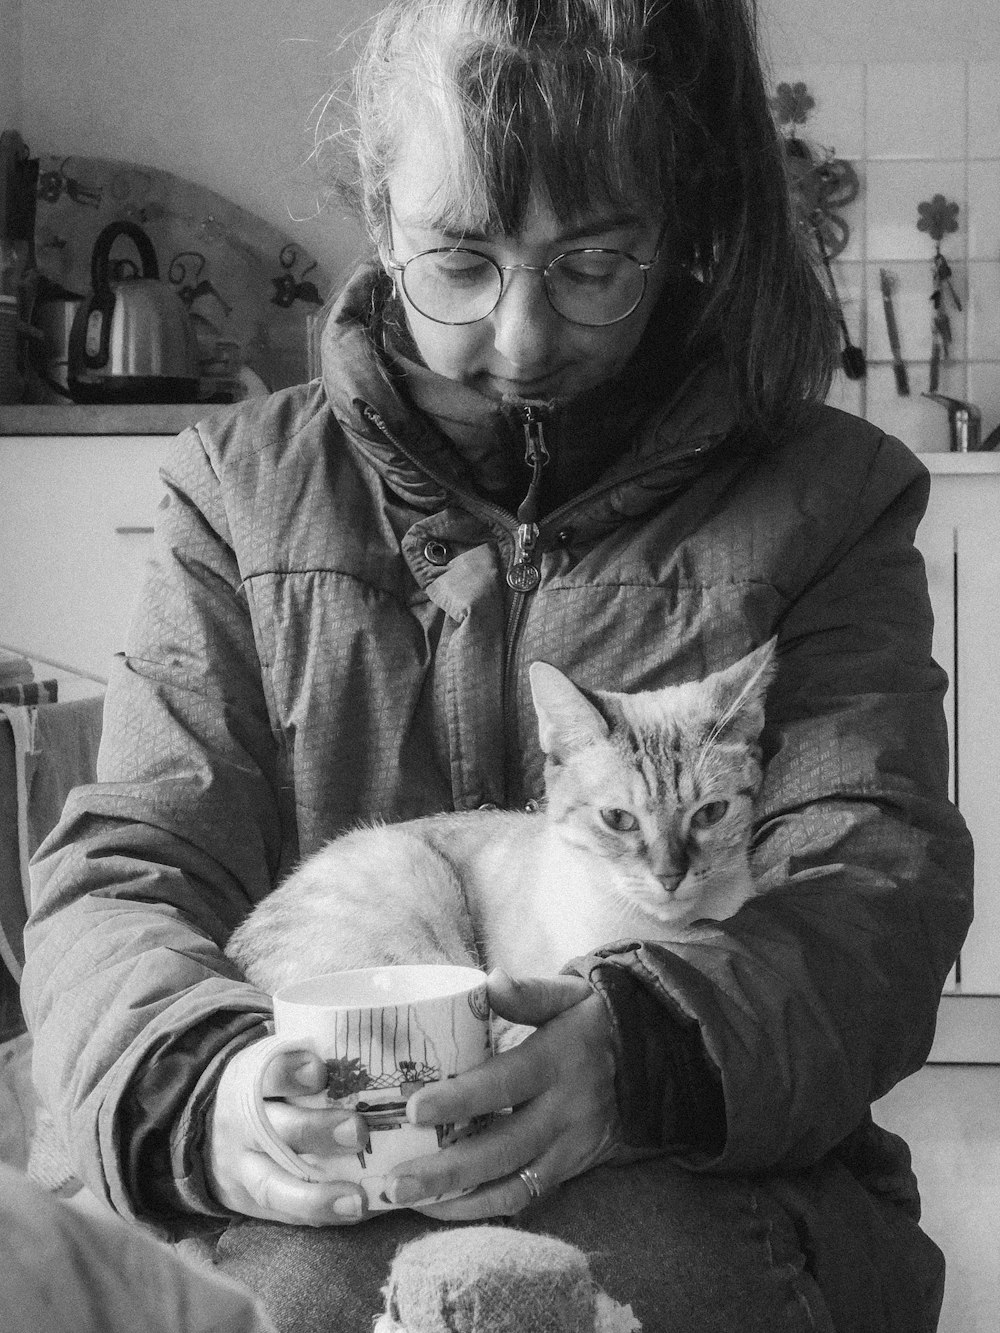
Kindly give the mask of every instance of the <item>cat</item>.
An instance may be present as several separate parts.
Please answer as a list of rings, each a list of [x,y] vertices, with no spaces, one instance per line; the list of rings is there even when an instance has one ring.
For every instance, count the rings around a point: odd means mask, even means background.
[[[292,981],[348,968],[422,962],[501,967],[514,977],[555,975],[570,959],[622,939],[649,941],[678,939],[700,918],[727,920],[755,892],[748,863],[753,807],[762,776],[760,746],[765,694],[775,670],[773,639],[729,667],[699,680],[633,694],[580,689],[552,664],[533,662],[529,678],[545,765],[545,798],[537,812],[475,811],[434,815],[395,825],[363,826],[342,835],[311,855],[236,928],[226,950],[250,982],[271,993]]]

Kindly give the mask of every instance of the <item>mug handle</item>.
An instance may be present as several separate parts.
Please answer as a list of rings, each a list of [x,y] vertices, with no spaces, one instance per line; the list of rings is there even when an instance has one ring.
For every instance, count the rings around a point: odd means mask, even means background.
[[[291,1051],[301,1052],[311,1050],[308,1044],[303,1038],[289,1039],[270,1036],[258,1041],[248,1048],[253,1054],[255,1062],[250,1079],[243,1082],[241,1089],[242,1110],[254,1133],[257,1147],[264,1151],[280,1166],[301,1180],[316,1182],[339,1179],[338,1175],[326,1173],[323,1168],[306,1160],[291,1150],[275,1131],[264,1109],[263,1084],[265,1072],[276,1055]]]

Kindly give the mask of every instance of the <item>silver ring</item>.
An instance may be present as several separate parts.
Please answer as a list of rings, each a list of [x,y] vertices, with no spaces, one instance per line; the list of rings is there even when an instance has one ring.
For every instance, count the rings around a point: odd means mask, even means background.
[[[543,1192],[542,1184],[538,1174],[533,1167],[527,1166],[518,1171],[518,1175],[528,1189],[531,1200],[536,1200],[540,1198]]]

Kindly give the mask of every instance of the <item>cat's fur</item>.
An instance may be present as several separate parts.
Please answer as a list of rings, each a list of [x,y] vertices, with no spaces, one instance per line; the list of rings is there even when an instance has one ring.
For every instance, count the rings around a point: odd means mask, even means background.
[[[748,861],[753,802],[761,779],[759,738],[764,718],[764,696],[773,672],[773,641],[706,679],[635,694],[580,690],[552,665],[535,662],[529,672],[545,765],[546,800],[538,813],[482,811],[435,815],[407,823],[359,828],[336,839],[304,861],[235,931],[226,950],[253,983],[271,992],[292,981],[347,968],[418,962],[500,966],[514,976],[555,974],[569,959],[618,940],[676,940],[697,918],[726,919],[754,892]]]

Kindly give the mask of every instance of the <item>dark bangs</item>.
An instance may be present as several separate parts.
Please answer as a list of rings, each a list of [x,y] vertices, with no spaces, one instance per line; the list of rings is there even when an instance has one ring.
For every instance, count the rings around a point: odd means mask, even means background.
[[[661,217],[665,204],[655,95],[647,80],[617,57],[586,49],[571,51],[550,49],[537,43],[529,49],[486,47],[465,51],[454,72],[462,125],[463,150],[467,160],[464,203],[478,226],[513,236],[521,229],[532,188],[543,190],[559,221],[569,223],[600,207]]]

